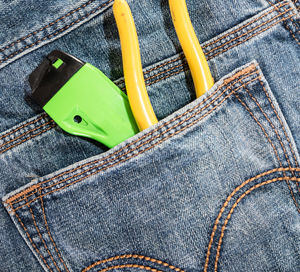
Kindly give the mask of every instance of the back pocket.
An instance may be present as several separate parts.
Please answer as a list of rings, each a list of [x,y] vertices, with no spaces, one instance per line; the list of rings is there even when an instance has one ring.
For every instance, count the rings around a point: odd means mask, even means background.
[[[105,153],[77,163],[37,180],[3,197],[4,205],[21,234],[46,271],[106,271],[110,270],[133,271],[137,269],[152,271],[226,271],[233,267],[238,271],[247,269],[249,255],[257,260],[256,270],[272,270],[272,264],[268,261],[270,251],[285,271],[291,267],[286,258],[296,261],[295,249],[296,245],[289,238],[300,234],[287,218],[299,218],[298,155],[289,129],[279,108],[257,63],[253,61],[237,69],[217,82],[208,93],[146,130],[138,134]],[[251,248],[248,244],[260,246],[262,250]]]

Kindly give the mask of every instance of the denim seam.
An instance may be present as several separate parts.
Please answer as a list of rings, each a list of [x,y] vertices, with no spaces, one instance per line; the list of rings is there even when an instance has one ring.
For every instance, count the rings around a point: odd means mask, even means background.
[[[175,64],[174,66],[170,67],[166,70],[158,73],[159,74],[153,75],[149,78],[147,79],[146,77],[146,81],[151,80],[145,84],[149,86],[167,78],[175,75],[185,70],[184,67],[182,66],[186,65],[185,59],[182,64]],[[164,63],[145,71],[144,74],[145,75],[149,73],[154,70],[158,70],[160,68],[173,63],[183,58],[182,54],[172,60],[170,60],[165,63]],[[212,58],[216,56],[234,47],[246,41],[239,42],[241,43],[235,44],[234,44],[228,48],[220,52],[218,52],[214,55],[209,58]],[[225,34],[225,35],[215,41],[216,42],[227,37],[228,35],[229,34]],[[183,69],[177,70],[177,71],[173,73],[168,73],[175,69],[182,67],[183,67]],[[152,79],[164,74],[166,74],[166,75],[153,81],[151,81]],[[0,137],[0,138],[5,137],[10,134],[12,134],[12,132],[10,132],[6,135],[4,135]],[[6,151],[10,149],[10,148],[6,149],[0,153],[4,153]],[[31,124],[36,123],[32,121],[27,124]],[[21,126],[20,129],[25,127],[26,125]],[[11,148],[20,144],[20,143],[12,146]],[[119,84],[123,83],[122,79]],[[246,25],[247,26],[249,25],[249,21]],[[266,30],[267,29],[263,29],[261,32]],[[255,33],[256,36],[259,33]],[[30,139],[34,137],[32,137],[27,138]],[[238,29],[239,30],[240,30],[242,26]],[[22,141],[21,143],[22,143],[26,141]],[[280,22],[276,22],[276,24],[278,23]],[[253,35],[249,37],[253,37]],[[270,11],[266,12],[269,13]],[[46,129],[44,132],[47,131]],[[207,54],[206,51],[205,54]]]
[[[41,128],[47,125],[49,125],[49,126],[42,130],[41,130],[37,133],[30,135],[19,142],[16,143],[8,147],[3,150],[0,151],[0,155],[1,154],[25,142],[42,134],[50,130],[55,127],[56,127],[56,123],[52,120],[47,124],[45,124],[31,130],[30,129],[27,133],[23,134],[26,135]]]
[[[48,116],[47,115],[46,113],[41,113],[43,114],[39,116],[33,120],[32,120],[29,122],[21,125],[14,129],[9,131],[6,133],[0,136],[0,140],[24,128],[27,126],[28,126],[35,123],[44,118]]]
[[[257,25],[246,32],[244,34],[242,31],[238,32],[238,36],[228,41],[226,41],[226,38],[232,34],[226,35],[221,39],[223,40],[224,38],[225,42],[223,44],[222,41],[220,46],[218,46],[214,47],[207,52],[205,53],[208,55],[212,54],[210,53],[224,47],[229,44],[231,44],[235,41],[245,36],[248,36],[248,34],[254,32],[255,34],[255,31],[265,25],[267,25],[278,18],[279,18],[294,9],[291,6],[289,9],[285,10],[282,12],[275,13],[274,10],[270,10],[273,12],[274,12],[275,16],[273,16],[265,22],[263,21],[259,24],[257,24]],[[285,6],[287,4],[286,2]],[[269,13],[266,14],[269,15]]]
[[[31,244],[38,256],[40,256],[41,259],[44,263],[48,269],[48,270],[53,272],[53,270],[51,269],[41,253],[32,239],[29,233],[27,228],[26,228],[24,224],[18,215],[16,211],[14,211],[14,214],[15,216],[18,220],[23,229],[29,240]],[[12,209],[12,206],[11,207]]]
[[[221,234],[218,243],[216,256],[215,260],[215,264],[214,271],[217,272],[218,266],[218,262],[219,260],[222,243],[226,228],[227,225],[235,209],[242,199],[248,195],[256,189],[261,187],[265,185],[271,184],[278,181],[288,180],[291,181],[300,181],[300,178],[292,177],[279,177],[273,179],[262,182],[255,185],[250,188],[239,197],[235,202],[231,208],[225,220],[221,230]]]
[[[235,33],[240,31],[254,23],[262,19],[271,13],[275,11],[275,7],[273,6],[271,7],[273,8],[266,12],[262,12],[263,14],[256,18],[250,21],[244,25],[243,24],[239,27],[238,28],[231,31],[230,32],[223,35],[215,40],[214,40],[211,42],[204,44],[202,48],[205,49],[205,48],[218,42],[219,41],[226,40],[230,35],[235,34]],[[288,2],[283,2],[278,6],[280,7],[288,5]]]
[[[263,29],[257,32],[256,32],[249,36],[244,40],[240,41],[237,43],[230,46],[226,49],[222,51],[218,52],[217,52],[213,55],[208,57],[208,61],[209,60],[237,46],[244,43],[250,39],[265,31],[282,22],[290,18],[296,14],[293,14],[289,15],[289,16],[285,18],[285,17],[279,20],[280,21],[275,21],[274,23]]]
[[[34,225],[38,235],[44,246],[54,265],[59,272],[61,272],[61,271],[57,265],[57,264],[54,259],[46,243],[41,234],[40,230],[37,225],[37,222],[36,222],[34,214],[30,205],[28,204],[28,208],[32,218],[33,222]],[[26,196],[24,196],[24,198],[27,204],[27,202],[28,202]]]
[[[300,42],[298,38],[296,37],[294,32],[293,31],[289,26],[287,22],[284,22],[284,24],[285,28],[289,31],[294,39],[297,43],[299,46],[300,44]],[[277,3],[274,4],[269,0],[266,0],[269,4],[270,5],[274,7],[275,7],[275,9],[279,11],[279,7],[275,4]],[[291,16],[290,20],[292,24],[293,23],[294,24],[296,29],[298,29],[298,25],[297,24],[293,19]],[[292,3],[295,4],[296,10],[297,10],[296,2],[298,1],[296,1]],[[275,1],[277,2],[277,0]]]
[[[82,272],[86,272],[99,265],[111,262],[122,259],[134,259],[143,260],[158,264],[171,269],[177,272],[184,272],[184,270],[157,259],[149,257],[143,255],[133,254],[123,254],[125,255],[120,255],[112,257],[98,261],[90,265],[81,271]]]
[[[117,161],[113,164],[107,166],[94,171],[95,172],[88,173],[88,175],[82,177],[77,180],[74,180],[74,176],[75,177],[81,174],[80,173],[69,177],[64,179],[49,186],[48,187],[49,188],[51,188],[60,184],[63,185],[65,184],[61,184],[71,180],[71,183],[67,183],[65,186],[57,188],[53,190],[48,192],[44,192],[42,196],[47,195],[67,187],[80,181],[94,174],[109,168],[127,160],[140,154],[150,149],[176,134],[177,134],[189,127],[193,125],[200,120],[201,120],[221,105],[227,98],[231,96],[233,92],[238,90],[239,89],[244,87],[245,86],[240,86],[235,90],[231,93],[225,96],[225,98],[209,111],[207,113],[192,121],[192,123],[187,124],[178,130],[173,133],[168,135],[149,147],[145,149],[143,149],[126,157],[121,160]],[[8,199],[7,201],[15,200],[16,199],[24,194],[24,192],[20,192],[20,193]],[[256,77],[249,82],[246,83],[249,84],[254,81],[258,79]],[[30,203],[34,201],[39,198],[35,198],[28,203]],[[23,205],[16,208],[15,207],[16,210],[22,208]],[[51,179],[43,181],[43,184],[47,182]],[[30,193],[29,187],[26,191],[26,192]],[[41,186],[42,182],[41,183],[36,185],[37,186]],[[172,126],[169,130],[173,129],[173,127]],[[100,166],[95,166],[94,169],[98,167]],[[76,171],[76,167],[73,171],[73,172]],[[145,143],[142,143],[141,145],[145,145]],[[187,118],[190,119],[194,116]],[[43,187],[45,188],[42,189],[47,189],[47,187]],[[153,138],[149,139],[153,141]],[[129,149],[129,151],[127,153],[131,151]],[[195,113],[198,114],[198,112]],[[34,186],[33,189],[35,189]],[[201,108],[200,111],[201,113]],[[174,125],[177,126],[179,125]],[[158,137],[153,137],[156,138]],[[63,175],[62,173],[61,176]]]
[[[74,25],[78,23],[87,18],[99,10],[105,7],[113,1],[114,0],[108,0],[108,1],[102,4],[96,8],[92,10],[80,18],[76,20],[71,23],[64,26],[60,29],[55,32],[44,37],[12,53],[5,58],[1,60],[0,59],[0,64],[23,52],[23,51],[41,43],[41,42],[56,36],[62,32],[66,31],[68,29]]]
[[[279,141],[283,151],[285,155],[285,157],[290,168],[292,168],[291,162],[287,153],[287,149],[286,149],[280,136],[277,130],[274,126],[274,125],[261,106],[255,97],[252,96],[249,90],[245,87],[246,92],[248,93],[250,97],[255,103],[268,121],[275,133]],[[298,191],[300,191],[298,182],[296,182],[296,185],[298,189]],[[264,86],[261,80],[260,79],[260,83],[263,88]],[[281,126],[282,124],[283,131],[285,131],[283,125],[281,121],[280,122]],[[275,109],[273,105],[272,108],[274,113],[275,113]],[[298,204],[297,205],[296,205],[298,208],[298,210],[300,214],[300,210]],[[290,187],[289,186],[292,196],[293,194],[293,193]],[[276,115],[279,121],[280,119],[279,117],[276,113]],[[296,160],[296,166],[298,166]],[[296,201],[294,198],[294,197],[292,198]],[[270,99],[269,102],[270,104]],[[286,133],[285,134],[287,137]],[[289,140],[288,142],[290,143]]]
[[[35,127],[26,131],[14,138],[9,140],[10,141],[4,142],[5,143],[1,145],[1,148],[19,139],[28,134],[30,134],[30,133],[40,129],[41,128],[42,128],[49,125],[55,121],[51,120],[47,122],[40,125],[41,126]]]
[[[239,101],[243,106],[250,114],[257,124],[263,131],[268,140],[271,144],[273,148],[274,152],[276,152],[277,156],[276,155],[279,164],[282,169],[282,163],[278,155],[278,151],[275,147],[274,144],[267,133],[265,129],[251,111],[249,107],[242,101],[236,93],[234,95],[236,96]],[[288,181],[286,179],[286,183],[290,192],[292,198],[294,202],[298,212],[300,215],[300,209],[295,197],[292,189]],[[289,163],[289,169],[291,169],[291,165]],[[285,177],[285,172],[284,175]]]
[[[57,32],[53,34],[51,34],[43,38],[42,39],[42,40],[37,41],[34,43],[28,46],[28,45],[24,48],[20,50],[22,50],[21,52],[25,51],[24,50],[33,46],[36,44],[36,45],[42,41],[58,34]],[[16,52],[14,52],[13,55],[8,56],[8,57],[1,61],[0,60],[0,64],[5,61],[16,55],[17,55],[18,51]],[[61,32],[65,30],[64,28],[68,29],[70,26],[76,23],[77,23],[78,20],[69,25],[65,26],[61,29],[58,31]],[[281,5],[286,3],[287,4],[290,2],[288,1],[286,2],[284,2],[276,5],[282,6]],[[109,2],[103,3],[105,6],[109,4],[112,0],[107,1]],[[85,18],[80,18],[79,21],[84,19]],[[101,6],[97,8],[95,9],[100,9],[101,7]],[[255,18],[255,20],[259,20],[259,18]],[[263,11],[261,13],[265,12],[267,11]],[[237,45],[240,44],[239,42]],[[268,10],[267,13],[269,12]],[[294,15],[296,14],[291,14]]]
[[[268,100],[273,110],[276,115],[278,120],[279,120],[281,126],[287,140],[289,144],[290,149],[293,155],[296,166],[297,167],[299,166],[298,161],[296,157],[295,152],[291,145],[291,141],[289,136],[287,134],[285,127],[274,106],[272,101],[271,100],[267,91],[262,81],[260,81],[261,86],[262,84],[263,89],[266,94]]]
[[[16,44],[21,42],[28,38],[37,34],[37,33],[42,31],[52,26],[58,22],[73,14],[78,12],[82,9],[94,2],[96,0],[90,0],[79,7],[71,11],[64,15],[52,22],[51,22],[47,25],[35,31],[34,31],[27,35],[15,41],[0,49],[0,52],[2,52],[7,49],[8,49]]]
[[[146,271],[157,272],[164,272],[160,270],[158,270],[158,269],[147,266],[135,264],[122,264],[124,265],[119,265],[108,267],[98,271],[99,272],[104,272],[115,269],[132,268],[137,268],[142,269]]]
[[[278,169],[273,169],[266,172],[260,174],[254,177],[247,180],[237,187],[235,189],[227,199],[224,204],[220,212],[224,212],[226,206],[237,191],[238,191],[243,187],[250,182],[258,179],[261,177],[266,176],[272,173],[285,171],[289,171],[292,169],[288,168],[276,168]],[[14,208],[12,207],[11,203],[6,203],[10,206],[11,210],[9,213],[13,212],[13,215],[15,215],[27,236],[30,242],[37,253],[41,258],[49,270],[52,271],[50,267],[49,266],[33,241],[27,229]],[[266,181],[269,183],[279,180],[289,179],[290,180],[300,180],[300,178],[290,177],[279,178],[281,177],[273,179],[271,182]],[[250,188],[255,188],[250,191],[250,192],[257,188],[259,184],[266,184],[266,182],[262,182]],[[296,171],[300,171],[300,169],[298,168],[294,168],[291,170]],[[25,205],[28,209],[29,202]],[[102,261],[108,261],[112,258],[110,258]],[[175,271],[184,272],[184,271],[179,270],[175,270]],[[155,260],[152,257],[150,261]],[[208,271],[204,268],[204,272]],[[133,254],[133,256],[139,256],[134,254]],[[89,270],[84,270],[81,272],[87,271]],[[250,193],[245,194],[244,192],[245,196]],[[230,217],[233,212],[233,210],[230,215]],[[230,218],[231,217],[226,221],[228,222]],[[224,226],[224,230],[225,232],[225,228]],[[146,257],[144,258],[148,258],[150,257]],[[122,255],[125,256],[127,255]],[[147,270],[149,269],[144,269]]]
[[[100,162],[105,162],[105,160],[113,157],[117,154],[126,149],[127,147],[132,146],[139,142],[158,131],[162,128],[179,119],[187,115],[191,112],[198,108],[211,98],[218,93],[219,90],[226,86],[230,84],[234,84],[236,81],[234,80],[238,80],[246,79],[253,73],[258,69],[255,65],[251,65],[251,66],[244,69],[236,73],[229,78],[225,79],[222,85],[218,87],[215,91],[198,104],[197,104],[192,108],[181,114],[176,116],[170,120],[161,124],[161,125],[142,136],[134,141],[127,144],[123,147],[111,154],[101,159],[94,160],[57,175],[52,178],[45,181],[44,180],[42,184],[70,173],[83,168],[92,164]],[[29,188],[22,192],[16,195],[9,198],[10,202],[20,197],[25,193],[30,192],[38,186],[32,186],[30,191]]]
[[[261,178],[277,172],[289,172],[292,170],[289,168],[275,168],[270,170],[257,175],[257,176],[248,179],[234,189],[231,193],[226,199],[221,208],[213,226],[211,234],[209,243],[207,249],[206,258],[204,268],[204,272],[207,272],[208,267],[211,253],[211,251],[214,240],[215,235],[218,228],[219,223],[222,216],[231,199],[232,199],[237,192],[248,184]],[[300,171],[300,168],[293,168],[292,171]]]
[[[69,270],[66,265],[61,255],[61,254],[58,249],[50,232],[50,230],[48,224],[48,220],[47,222],[44,206],[43,197],[40,198],[41,204],[41,208],[43,215],[44,221],[48,235],[56,252],[58,257],[63,265],[67,272],[69,272]],[[39,187],[39,193],[41,196],[41,192]]]

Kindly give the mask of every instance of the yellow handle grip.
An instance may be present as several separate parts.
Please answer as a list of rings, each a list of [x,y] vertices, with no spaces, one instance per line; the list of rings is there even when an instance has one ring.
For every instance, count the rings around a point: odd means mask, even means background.
[[[134,22],[130,8],[126,1],[127,0],[115,0],[113,7],[113,11],[119,33],[121,44],[124,74],[127,93],[132,111],[138,126],[141,131],[158,122],[158,121],[154,112],[146,89],[142,68],[138,39]]]
[[[199,97],[212,87],[214,83],[213,77],[212,76],[204,54],[196,35],[189,16],[188,11],[185,0],[169,0],[169,4],[171,12],[172,19],[179,40],[188,63],[190,69],[195,87],[196,92],[196,96]]]

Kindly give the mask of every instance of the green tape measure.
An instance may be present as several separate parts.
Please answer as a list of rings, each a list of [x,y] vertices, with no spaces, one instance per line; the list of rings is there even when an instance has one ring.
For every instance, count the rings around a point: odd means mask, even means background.
[[[100,142],[111,148],[134,135],[139,131],[131,111],[127,96],[108,78],[97,68],[70,55],[60,51],[55,50],[49,54],[46,58],[35,70],[30,76],[29,80],[32,90],[32,96],[35,101],[40,104],[53,120],[64,130],[71,134],[90,138]]]

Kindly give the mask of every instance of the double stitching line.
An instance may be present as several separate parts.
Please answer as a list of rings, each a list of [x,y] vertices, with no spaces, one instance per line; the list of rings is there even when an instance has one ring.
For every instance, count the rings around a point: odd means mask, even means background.
[[[292,36],[298,44],[299,46],[300,44],[300,42],[296,37],[293,32],[290,28],[286,22],[285,24],[284,24],[287,29],[288,29]],[[278,7],[271,2],[270,0],[266,0],[269,4],[270,5],[274,7],[275,9],[279,11],[279,7]],[[292,23],[295,25],[296,29],[298,29],[297,25],[294,21],[292,17],[290,18]],[[295,3],[296,5],[296,0]]]
[[[1,148],[19,139],[28,134],[30,134],[30,133],[35,131],[45,126],[49,125],[55,121],[51,120],[47,122],[43,124],[42,124],[39,126],[31,129],[27,131],[26,131],[20,135],[6,142],[2,145],[0,146]]]
[[[55,123],[52,119],[51,121],[36,128],[30,130],[25,133],[22,136],[29,134],[34,131],[41,128],[42,127],[49,124],[51,125],[43,130],[42,130],[38,133],[31,135],[28,137],[27,137],[21,141],[14,144],[1,151],[0,150],[0,154],[1,154],[7,151],[12,148],[21,144],[44,133],[53,128],[57,125]],[[15,137],[14,141],[16,139]],[[21,137],[16,137],[19,138]]]
[[[2,52],[7,49],[8,49],[17,43],[18,43],[32,36],[37,34],[39,32],[43,30],[48,28],[58,22],[73,14],[74,13],[76,13],[82,9],[89,5],[96,0],[91,0],[86,3],[82,5],[76,9],[73,10],[69,12],[63,16],[59,18],[45,26],[23,37],[16,41],[15,41],[8,45],[3,48],[0,49],[0,52]]]
[[[243,186],[238,186],[238,190],[234,190],[234,193],[229,196],[226,201],[222,208],[215,222],[208,247],[205,264],[204,271],[207,272],[209,262],[210,252],[212,245],[214,236],[216,232],[219,221],[228,203],[235,193],[248,183],[246,181]],[[246,109],[260,127],[265,135],[267,139],[271,144],[281,168],[282,170],[282,164],[279,158],[278,153],[274,145],[267,134],[265,130],[258,120],[247,106],[239,97],[235,92],[234,96],[235,95],[239,101]],[[291,168],[290,162],[287,156],[286,151],[282,143],[277,131],[272,123],[260,106],[257,101],[249,92],[246,87],[245,89],[251,98],[257,105],[265,116],[275,132],[280,142],[286,157],[289,164],[289,168],[286,168],[291,171],[296,169]],[[292,190],[288,181],[289,180],[286,176],[285,172],[283,172],[285,180],[287,184],[294,202],[298,212],[300,213],[300,210],[297,202],[295,198]],[[269,101],[275,113],[283,128],[284,129],[281,119],[279,118],[278,114],[270,100],[269,96],[267,95]],[[217,271],[217,266],[218,260],[220,253],[220,247],[218,247],[217,252],[215,266],[215,271]],[[264,86],[260,78],[258,79],[263,88]],[[298,182],[297,178],[295,182]],[[265,87],[264,92],[266,93]],[[249,182],[252,181],[250,178]],[[288,139],[289,143],[290,145],[290,141]],[[222,242],[222,238],[221,239]]]
[[[248,184],[261,178],[274,173],[278,172],[299,171],[300,171],[300,168],[277,168],[270,170],[260,174],[245,181],[234,189],[234,191],[228,196],[221,209],[215,221],[210,238],[210,239],[207,250],[206,259],[204,267],[204,272],[207,272],[210,257],[212,245],[214,240],[214,237],[216,233],[218,226],[218,225],[223,214],[230,201],[238,191],[239,191]]]
[[[61,271],[57,265],[51,253],[48,248],[46,243],[41,234],[36,222],[35,217],[30,205],[29,204],[26,206],[28,206],[33,222],[40,239],[42,242],[52,261],[58,271],[61,272]],[[25,195],[24,198],[27,203],[28,203],[27,199]]]
[[[101,264],[103,264],[114,261],[122,259],[134,259],[143,260],[158,264],[168,268],[177,272],[184,272],[184,270],[181,270],[181,269],[162,261],[157,259],[141,255],[135,254],[125,254],[123,255],[122,255],[111,257],[107,259],[101,260],[94,263],[82,270],[82,272],[86,272],[95,267]]]
[[[283,18],[279,21],[276,22],[270,26],[261,30],[261,31],[255,33],[249,37],[245,40],[233,45],[223,51],[217,52],[212,56],[208,57],[208,59],[211,59],[220,54],[225,52],[234,47],[245,42],[249,39],[258,34],[272,27],[282,21],[292,17],[292,16],[296,14],[293,14],[286,18]],[[164,63],[152,68],[144,73],[145,75],[156,69],[158,69],[167,65],[175,62],[183,58],[182,54],[176,58],[172,60],[170,60],[165,63]],[[167,75],[152,82],[150,81],[145,85],[149,86],[158,82],[165,79],[180,73],[180,72],[184,71],[184,68],[173,73],[167,74]],[[160,75],[181,67],[185,66],[185,61],[184,63],[171,67],[167,70],[161,72],[156,75],[154,75],[146,80],[150,80]],[[6,134],[1,136],[0,139],[9,135],[24,127],[33,123],[37,122],[39,120],[34,120]],[[218,40],[226,38],[228,36],[234,32],[232,32],[220,37],[217,41],[213,41],[209,44],[204,46],[207,46],[213,43],[216,43]],[[2,151],[1,153],[3,153],[12,148],[24,142],[23,140],[22,142],[12,146]],[[271,12],[272,11],[268,11],[268,12],[259,17],[252,21],[251,22],[252,23]],[[237,31],[247,26],[250,22],[245,25],[240,27]],[[251,30],[242,35],[246,35],[250,33],[253,29]],[[274,17],[269,20],[270,21],[263,23],[269,23],[272,19],[273,21]],[[278,7],[285,6],[284,2],[283,4]],[[280,14],[281,15],[288,11],[286,11]],[[29,137],[31,138],[25,139],[27,140],[32,138],[34,137]],[[205,52],[206,55],[210,52]],[[47,130],[42,131],[46,133]],[[216,51],[216,48],[212,49]],[[40,120],[43,117],[39,117]],[[259,27],[262,25],[258,26]],[[222,45],[223,46],[226,44]]]
[[[278,177],[280,178],[276,178],[263,182],[259,183],[249,189],[239,197],[233,205],[229,213],[226,218],[222,227],[221,233],[218,244],[217,248],[217,252],[215,262],[215,266],[214,271],[217,272],[219,256],[220,256],[220,252],[222,244],[222,242],[226,228],[226,226],[228,223],[235,209],[242,199],[256,189],[268,184],[270,184],[278,181],[287,180],[300,182],[300,178],[290,177]]]
[[[47,232],[48,232],[48,235],[53,245],[58,256],[60,260],[67,272],[69,272],[69,271],[59,251],[56,245],[56,243],[55,243],[51,234],[50,231],[46,217],[44,206],[43,197],[40,198],[42,211],[45,224]],[[39,187],[39,194],[41,194],[41,191]]]
[[[135,264],[126,264],[122,265],[119,265],[108,267],[97,272],[104,272],[115,269],[130,268],[137,268],[142,269],[147,271],[158,272],[163,272],[163,271],[147,266]]]
[[[294,9],[292,7],[280,13],[268,20],[269,21],[263,22],[259,25],[255,27],[250,29],[249,31],[238,36],[233,39],[228,41],[221,45],[212,49],[205,54],[210,54],[212,52],[221,48],[230,43],[234,42],[234,41],[239,39],[245,36],[259,28],[271,22],[285,14]]]
[[[248,37],[244,40],[230,46],[224,50],[219,52],[217,52],[213,55],[208,57],[208,60],[213,58],[241,44],[244,43],[253,37],[256,36],[261,33],[269,29],[283,21],[287,20],[294,16],[296,14],[294,13],[292,14],[285,18],[285,17],[277,21],[265,28],[255,33]]]
[[[275,108],[272,101],[271,100],[267,91],[262,81],[261,80],[259,81],[265,93],[270,104],[280,123],[286,138],[289,144],[290,149],[294,158],[294,160],[297,168],[299,165],[298,166],[298,161],[297,159],[294,151],[291,145],[291,142],[289,137],[285,129],[282,121],[278,114],[278,113]],[[300,183],[296,182],[298,189],[298,190],[300,194],[299,184]]]
[[[35,123],[39,121],[47,116],[44,112],[42,115],[35,119],[18,127],[12,130],[1,136],[0,135],[0,140],[20,130],[25,127]]]
[[[278,133],[274,125],[268,117],[255,97],[254,98],[246,87],[245,89],[248,94],[249,94],[250,98],[254,101],[270,124],[275,133],[276,134],[284,153],[287,161],[290,168],[292,167],[291,164],[286,148],[285,148],[281,138]],[[286,137],[288,138],[286,133],[282,122],[277,113],[276,111],[277,120],[278,119],[281,125]],[[291,151],[294,155],[295,156],[295,154],[292,150],[289,139],[288,141],[291,149]],[[264,86],[261,80],[259,80],[260,83],[263,88],[264,88]],[[299,185],[297,181],[296,184],[299,192]],[[298,166],[296,157],[294,157],[296,160],[295,159],[296,166]],[[272,104],[272,108],[275,114],[275,109],[273,105]],[[293,191],[290,189],[292,195],[293,195]],[[298,209],[299,213],[300,213],[299,207]],[[264,90],[265,92],[266,94],[266,90]],[[271,103],[270,99],[269,102],[270,103]],[[297,204],[296,206],[298,206]],[[288,181],[287,182],[288,184]]]
[[[104,3],[87,14],[78,19],[70,24],[65,26],[52,34],[50,34],[35,42],[29,45],[28,45],[21,49],[7,56],[7,57],[0,61],[0,64],[24,51],[29,48],[34,46],[45,40],[49,39],[68,29],[75,24],[76,24],[85,19],[96,12],[98,10],[105,7],[106,6],[112,2],[114,0],[109,0],[108,2]]]
[[[229,94],[224,97],[222,101],[221,101],[214,107],[212,109],[202,116],[196,119],[191,123],[185,126],[179,130],[167,136],[156,143],[147,148],[143,150],[140,150],[138,153],[134,154],[114,163],[114,164],[101,168],[94,172],[86,176],[84,176],[60,188],[55,189],[44,194],[36,198],[35,198],[28,203],[30,203],[38,199],[39,197],[51,194],[52,193],[63,189],[84,179],[101,171],[103,171],[118,164],[145,152],[150,149],[176,134],[177,134],[189,127],[193,125],[201,120],[217,108],[226,100],[236,91],[242,88],[247,84],[249,84],[254,81],[257,80],[258,77],[253,79],[241,86],[236,89]],[[190,119],[202,111],[204,109],[201,109],[185,120],[181,121],[180,123],[175,125],[175,126],[168,129],[162,133],[160,134],[162,135],[171,130]],[[44,188],[44,189],[53,187],[54,186],[64,182],[73,178],[81,174],[77,174],[72,177],[67,178],[57,183],[50,186]],[[148,142],[154,140],[154,139],[159,137],[160,135],[159,135],[149,139]],[[14,209],[17,210],[25,206],[26,205],[22,205]],[[215,100],[209,103],[206,107],[207,107],[215,102]],[[146,141],[146,143],[142,143],[140,146],[141,146],[147,143]],[[133,150],[132,151],[136,150],[139,146]],[[124,154],[126,154],[130,152],[129,150],[128,152]],[[93,168],[96,168],[100,166],[97,166]],[[12,199],[16,199],[16,195],[15,197]],[[223,94],[219,95],[220,96]]]
[[[234,34],[239,31],[250,25],[255,22],[259,20],[260,20],[265,17],[269,14],[275,11],[275,9],[273,5],[272,7],[269,11],[264,13],[260,16],[252,20],[246,24],[241,26],[238,28],[230,32],[223,36],[222,36],[215,40],[209,43],[202,46],[202,48],[205,48],[213,44],[218,42],[218,41],[222,40],[231,35]],[[278,7],[282,7],[288,5],[288,2],[284,1],[286,2],[281,3]]]
[[[16,212],[15,211],[15,215],[23,229],[27,236],[30,242],[37,253],[41,258],[44,263],[49,270],[53,272],[40,252],[31,238],[27,229]],[[13,209],[13,208],[10,204],[11,209]]]
[[[261,124],[254,115],[246,104],[241,100],[237,94],[235,94],[235,95],[239,101],[245,108],[260,127],[263,131],[266,137],[271,144],[276,155],[278,162],[279,163],[281,168],[283,167],[282,164],[282,163],[278,155],[278,151],[275,147],[269,136]],[[288,187],[293,200],[298,211],[300,214],[300,210],[291,187],[288,181],[286,181]],[[291,166],[289,162],[289,167],[291,170]],[[279,136],[279,141],[281,141],[280,137]],[[278,136],[276,129],[275,131]],[[268,120],[269,118],[265,116]],[[283,150],[285,150],[284,148]],[[285,173],[284,174],[285,176]]]

